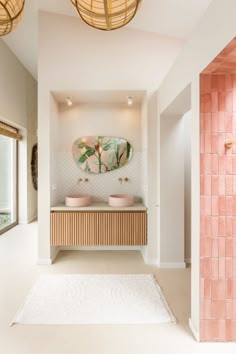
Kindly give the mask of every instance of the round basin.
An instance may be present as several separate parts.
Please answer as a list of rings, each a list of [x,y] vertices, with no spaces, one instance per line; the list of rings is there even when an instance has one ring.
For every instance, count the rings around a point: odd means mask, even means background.
[[[85,207],[91,205],[91,196],[87,194],[73,194],[75,195],[70,195],[66,197],[65,201],[65,205],[69,207]]]
[[[115,207],[130,207],[134,205],[134,199],[133,195],[125,194],[114,194],[109,196],[109,205]]]

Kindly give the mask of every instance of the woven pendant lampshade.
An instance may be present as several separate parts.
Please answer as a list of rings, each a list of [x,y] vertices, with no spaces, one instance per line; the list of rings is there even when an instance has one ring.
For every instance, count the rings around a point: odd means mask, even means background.
[[[22,16],[25,2],[25,0],[0,0],[0,36],[3,36],[8,34],[13,30],[14,30],[20,21]]]
[[[97,29],[104,30],[108,31],[117,29],[122,27],[129,23],[133,19],[142,0],[70,0],[73,4],[77,10],[81,18],[89,25]]]

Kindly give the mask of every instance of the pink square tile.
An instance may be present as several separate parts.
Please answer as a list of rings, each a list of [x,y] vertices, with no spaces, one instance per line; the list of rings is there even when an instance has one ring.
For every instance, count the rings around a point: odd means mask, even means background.
[[[218,91],[218,75],[211,75],[211,91]]]
[[[212,133],[211,138],[211,152],[214,154],[218,154],[218,133]]]
[[[219,155],[219,174],[225,174],[225,156],[226,155],[223,154]],[[205,158],[204,160],[204,165],[205,163]],[[204,171],[205,169],[205,164],[204,166]]]
[[[219,300],[218,303],[218,318],[221,319],[225,319],[226,315],[225,306],[225,301],[223,300]]]
[[[232,80],[233,90],[235,90],[236,92],[236,74],[235,74],[233,75],[232,76]]]
[[[233,112],[236,112],[236,91],[234,91],[233,94]],[[205,108],[206,110],[206,107]]]
[[[225,91],[226,89],[225,75],[218,75],[218,85],[219,91]]]
[[[203,253],[204,255],[204,257],[211,257],[211,239],[210,237],[206,237],[202,239],[204,247]]]
[[[232,154],[227,154],[226,157],[226,174],[232,174]]]
[[[211,289],[212,299],[218,299],[219,297],[219,286],[218,279],[212,279],[211,282]]]
[[[211,338],[214,342],[215,341],[219,340],[219,321],[217,320],[212,320],[211,323]]]
[[[203,113],[205,112],[205,100],[204,93],[201,93],[200,96],[200,112]]]
[[[204,175],[201,175],[200,178],[200,193],[203,197],[205,194],[205,179]]]
[[[219,237],[219,257],[225,257],[225,237]]]
[[[232,261],[233,263],[233,277],[236,278],[236,257],[233,257]],[[235,296],[234,297],[236,298],[236,293],[234,294]]]
[[[224,92],[219,92],[218,95],[218,108],[220,112],[225,112],[226,110],[226,93]],[[208,112],[209,107],[211,107],[211,105],[210,98],[205,95],[205,112]]]
[[[221,341],[225,341],[226,337],[226,324],[225,320],[220,320],[218,321],[219,327],[219,335],[218,340]]]
[[[204,298],[207,299],[211,299],[211,280],[210,278],[208,279],[204,279]]]
[[[227,92],[226,93],[226,112],[230,112],[232,115],[233,107],[233,92],[229,92],[231,91]]]
[[[232,131],[235,132],[236,132],[236,113],[233,113],[232,116]]]
[[[225,179],[226,181],[225,175],[219,175],[219,195],[224,196],[226,192],[225,188],[226,186],[226,184]]]
[[[213,112],[211,116],[212,118],[212,132],[218,133],[219,131],[219,123],[218,112],[214,112],[214,114]]]
[[[204,116],[204,120],[205,132],[211,133],[212,132],[211,121],[211,113],[205,113]]]
[[[211,221],[212,223],[211,218],[213,217],[206,215],[205,218],[205,235],[203,236],[207,237],[209,236],[210,238],[211,234]]]
[[[236,341],[236,320],[233,320],[232,323],[232,340],[235,341]]]
[[[219,154],[225,154],[225,148],[226,134],[224,133],[219,133],[219,138],[218,136],[219,141],[218,150],[219,150]]]
[[[200,303],[200,318],[201,320],[205,319],[205,300],[201,300]]]
[[[212,337],[211,330],[212,321],[210,320],[204,320],[205,327],[204,330],[204,335],[205,341],[210,341]]]
[[[232,257],[233,255],[233,243],[232,239],[233,241],[232,237],[226,237],[225,246],[226,257]]]
[[[202,155],[205,151],[205,133],[201,133],[200,136],[200,152]]]
[[[219,132],[220,132],[224,133],[226,130],[225,112],[218,112],[218,124]]]
[[[212,80],[211,75],[204,75],[203,81],[204,85],[203,88],[204,86],[204,91],[206,92],[210,92],[211,90],[211,82]]]
[[[225,258],[219,258],[219,277],[221,278],[225,278]]]
[[[233,279],[231,278],[227,278],[226,281],[226,298],[228,299],[232,299],[233,295]]]
[[[232,91],[233,89],[232,75],[226,75],[225,77],[225,81],[226,91]]]
[[[233,179],[232,175],[226,175],[225,178],[225,182],[226,186],[225,187],[225,191],[226,195],[230,196],[231,195],[232,197],[233,189]]]
[[[211,170],[212,166],[211,167],[212,160],[211,162],[211,157],[215,155],[208,154],[204,154],[204,173],[207,174],[211,174]]]
[[[232,340],[232,324],[231,320],[226,320],[226,341],[228,342]]]
[[[231,194],[236,195],[236,175],[234,175],[232,176],[233,180],[233,193]]]
[[[212,92],[211,95],[211,112],[218,112],[218,92]],[[229,93],[231,93],[230,91]]]
[[[217,257],[219,256],[218,243],[218,239],[217,237],[213,237],[211,240],[211,253],[212,257]]]
[[[225,303],[225,309],[226,315],[226,319],[232,319],[233,309],[233,302],[230,298],[230,300],[226,300]]]
[[[219,236],[225,236],[225,217],[223,216],[219,216],[218,221],[218,230]]]
[[[233,302],[232,318],[234,320],[236,320],[236,299],[234,299]]]
[[[231,198],[229,197],[224,198],[226,197],[224,196],[219,196],[218,202],[219,214],[220,215],[225,215],[226,211],[226,198]],[[212,204],[212,216],[213,214],[213,202]],[[213,196],[212,198],[214,198]]]
[[[212,307],[211,311],[212,315],[212,319],[218,319],[219,314],[218,313],[218,300],[212,300]]]
[[[219,279],[218,283],[219,287],[218,289],[219,291],[219,299],[224,300],[225,300],[226,294],[226,280],[224,279]]]
[[[218,175],[219,171],[219,159],[217,154],[212,154],[211,157],[211,174],[216,175]],[[207,170],[208,173],[208,167],[204,170]]]
[[[211,300],[207,300],[206,298],[204,305],[204,309],[205,319],[211,319]]]
[[[204,113],[201,113],[200,116],[200,132],[203,133],[205,132],[205,118]]]
[[[236,215],[236,196],[233,196],[232,199],[232,215]]]
[[[210,278],[211,276],[211,259],[209,258],[205,258],[204,261],[204,275],[205,279]]]
[[[204,76],[202,73],[200,76],[200,92],[204,92],[205,91]]]
[[[212,211],[212,209],[211,196],[206,196],[202,197],[204,198],[204,214],[207,215],[211,215]]]
[[[227,257],[225,261],[226,261],[226,276],[227,278],[231,278],[233,275],[233,264],[232,257]]]
[[[235,215],[232,219],[232,228],[233,236],[236,236],[236,219]]]
[[[200,341],[203,342],[206,340],[205,337],[205,320],[200,320]]]
[[[211,104],[212,106],[211,99],[211,94],[209,93],[205,93],[204,96],[205,105],[204,109],[205,108],[204,112],[207,113],[211,113]],[[218,97],[220,98],[218,99],[221,99],[221,102],[219,103],[219,107],[223,108],[223,98]],[[224,107],[223,111],[225,111],[225,104]],[[225,96],[224,98],[224,105],[225,103]]]
[[[233,278],[232,282],[233,280],[233,297],[236,301],[236,278]]]
[[[221,197],[216,196],[212,196],[211,205],[211,209],[210,211],[210,206],[208,201],[204,200],[204,208],[206,215],[211,215],[215,216],[219,215],[219,211],[221,210],[222,212],[224,205],[221,204],[221,208],[220,210],[219,207],[219,198]],[[206,208],[206,204],[207,202],[207,206]],[[206,210],[207,207],[207,212]]]
[[[214,278],[218,278],[219,276],[219,265],[218,258],[211,258],[211,276]]]
[[[218,237],[219,232],[218,225],[218,217],[216,216],[212,216],[211,219],[211,227],[212,237]]]
[[[202,176],[205,172],[205,156],[202,152],[200,155],[200,173]]]
[[[212,195],[218,195],[219,193],[219,177],[217,175],[213,175],[211,178],[211,191]]]
[[[226,228],[225,232],[226,231],[225,233],[227,237],[232,237],[232,218],[231,216],[227,216],[226,219],[225,226],[226,224]]]
[[[205,282],[204,278],[200,278],[200,298],[203,299],[205,298],[205,289],[204,280]],[[200,264],[201,266],[201,261]]]
[[[236,239],[235,235],[234,235],[232,243],[233,243],[233,257],[236,257]]]
[[[204,178],[204,194],[207,195],[211,195],[211,176],[209,175],[205,175]],[[232,195],[232,190],[231,193]]]

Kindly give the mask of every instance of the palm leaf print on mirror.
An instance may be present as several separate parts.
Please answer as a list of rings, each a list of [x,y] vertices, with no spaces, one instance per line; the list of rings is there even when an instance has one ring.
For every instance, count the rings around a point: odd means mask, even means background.
[[[100,174],[116,170],[126,165],[130,160],[133,154],[133,150],[131,144],[126,140],[121,138],[102,136],[90,136],[77,139],[74,143],[72,148],[75,161],[84,172],[95,174]]]

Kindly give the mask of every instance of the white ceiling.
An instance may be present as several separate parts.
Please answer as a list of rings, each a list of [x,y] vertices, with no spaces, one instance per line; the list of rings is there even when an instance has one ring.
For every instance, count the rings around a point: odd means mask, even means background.
[[[140,8],[134,20],[128,26],[135,29],[152,32],[163,35],[182,38],[185,39],[189,38],[192,32],[210,4],[214,0],[143,0]],[[79,17],[69,0],[26,0],[25,11],[24,17],[20,24],[14,32],[3,39],[19,59],[32,74],[36,79],[37,75],[37,10],[45,11],[72,16]]]
[[[127,91],[123,90],[121,91],[113,90],[115,91],[110,90],[108,91],[53,91],[53,96],[56,98],[57,102],[65,104],[66,102],[66,97],[70,97],[73,103],[78,104],[99,104],[103,103],[114,104],[123,104],[127,105],[127,98],[131,96],[133,99],[133,105],[140,105],[145,96],[146,92],[139,90],[131,90]]]

